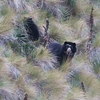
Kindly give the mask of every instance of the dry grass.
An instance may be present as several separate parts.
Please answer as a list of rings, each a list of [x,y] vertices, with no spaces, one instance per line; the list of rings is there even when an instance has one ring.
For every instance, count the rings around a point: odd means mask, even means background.
[[[86,100],[84,93],[82,92],[83,91],[78,88],[73,88],[68,94],[67,98],[65,99],[68,100]]]
[[[90,9],[89,0],[76,0],[76,11],[78,15],[79,13],[82,14],[88,14],[89,9],[88,11],[89,7]]]
[[[90,30],[87,24],[86,20],[89,19],[90,12],[91,10],[91,6],[95,7],[94,8],[93,14],[94,18],[94,29],[97,33],[92,46],[96,48],[94,49],[100,48],[100,41],[99,43],[100,37],[99,29],[100,15],[100,11],[99,13],[100,8],[95,5],[91,4],[89,4],[89,0],[76,0],[76,7],[75,9],[77,13],[75,17],[71,17],[67,20],[65,22],[55,16],[52,15],[53,10],[51,8],[56,5],[60,4],[61,1],[57,0],[44,0],[48,6],[46,9],[42,10],[38,9],[35,5],[36,9],[35,8],[30,12],[25,13],[19,12],[19,16],[17,20],[21,21],[24,17],[32,17],[34,22],[36,22],[40,29],[44,32],[43,26],[45,26],[45,20],[48,16],[49,18],[50,24],[49,29],[48,31],[53,38],[61,43],[65,41],[74,41],[77,43],[77,47],[79,51],[74,57],[70,63],[66,62],[63,63],[60,70],[53,68],[56,66],[55,63],[57,63],[55,58],[52,54],[51,55],[47,49],[41,46],[37,47],[36,57],[35,58],[33,62],[29,63],[27,63],[26,58],[12,52],[9,47],[7,51],[5,51],[4,47],[0,47],[0,89],[6,90],[8,94],[14,93],[15,97],[16,95],[16,91],[20,88],[23,92],[28,94],[28,99],[31,100],[35,99],[36,100],[60,100],[58,99],[65,100],[99,100],[100,96],[99,97],[100,91],[100,76],[99,78],[100,71],[97,73],[94,72],[93,67],[86,53],[86,49],[85,45],[88,40],[89,30]],[[6,9],[5,6],[2,11],[3,17],[0,21],[1,21],[0,26],[0,33],[3,34],[4,32],[8,32],[9,34],[9,30],[13,29],[12,20],[13,18],[15,21],[15,15],[12,9]],[[13,75],[15,75],[17,71],[13,70],[11,73],[10,69],[12,67],[19,71],[18,77],[13,79]],[[38,0],[30,0],[26,2],[28,3],[27,7],[33,3],[34,3],[34,6]],[[83,82],[85,87],[86,93],[84,93],[81,86],[81,82]],[[49,70],[49,69],[53,69],[54,70]],[[49,14],[48,12],[47,10],[49,10]]]
[[[66,39],[66,34],[62,33],[60,29],[60,28],[57,27],[53,25],[50,27],[50,34],[51,38],[52,38],[61,43],[65,43],[64,42]]]
[[[99,31],[97,35],[96,33],[96,36],[94,40],[94,46],[96,47],[100,47],[100,33]]]
[[[98,91],[100,91],[99,84],[100,86],[100,82],[93,74],[89,74],[84,71],[83,71],[81,75],[81,78],[85,85],[86,91],[88,93],[93,96],[96,96],[97,95],[98,97],[99,93]]]
[[[5,78],[8,76],[7,63],[5,59],[4,58],[0,58],[0,66],[1,64],[0,69],[0,77]]]
[[[55,56],[50,53],[49,53],[48,49],[45,48],[41,46],[37,51],[36,58],[37,65],[40,67],[45,71],[47,70],[54,69],[56,63],[56,59]]]
[[[87,37],[89,33],[89,29],[88,26],[84,20],[80,18],[81,19],[75,18],[73,18],[73,17],[69,19],[67,23],[68,27],[72,29],[69,30],[73,32],[72,34],[74,37],[74,39],[77,39],[82,38],[80,39],[85,38]],[[70,33],[69,32],[69,34],[70,34]]]
[[[29,94],[28,95],[28,99],[31,100],[36,98],[38,94],[37,91],[36,87],[34,87],[30,85],[26,84],[28,85],[25,85],[24,89],[25,93]]]
[[[24,89],[26,93],[28,93],[30,99],[35,98],[37,94],[36,89],[37,88],[30,85],[34,83],[34,82],[40,84],[41,88],[43,89],[42,91],[44,95],[45,96],[50,94],[54,96],[55,98],[58,94],[60,97],[61,92],[62,93],[66,86],[69,86],[66,84],[66,80],[64,79],[64,75],[66,75],[61,72],[56,70],[48,72],[49,73],[43,73],[43,72],[39,67],[35,66],[34,66],[31,64],[27,64],[24,59],[25,58],[20,57],[22,56],[15,55],[12,53],[13,54],[9,57],[9,61],[13,63],[12,64],[17,66],[17,67],[21,72],[22,75],[16,80],[16,82],[13,81],[16,85],[19,89],[19,87]],[[48,60],[46,59],[50,60],[52,58],[49,58],[50,56],[50,54],[48,58],[48,56],[47,57],[48,51],[45,50],[45,52],[41,51],[44,49],[41,47],[41,50],[39,50],[37,58],[40,60]],[[25,85],[24,81],[26,81],[27,85]],[[29,77],[31,78],[28,78]]]
[[[53,71],[51,71],[47,73],[44,73],[44,77],[43,75],[41,82],[40,80],[41,83],[40,83],[42,87],[44,93],[47,95],[50,93],[50,95],[56,97],[54,96],[59,96],[56,98],[59,98],[62,94],[62,93],[67,86],[68,88],[68,84],[67,84],[65,79],[64,78],[64,74],[62,72],[55,70]]]
[[[41,46],[37,52],[36,58],[40,60],[47,60],[48,58],[48,60],[52,59],[53,55],[49,53],[49,51],[45,48]]]
[[[56,3],[60,1],[61,0],[46,0],[47,2]]]
[[[65,73],[68,73],[71,66],[72,61],[70,62],[67,60],[65,63],[64,61],[61,67],[61,71]]]
[[[100,9],[96,6],[94,4],[93,8],[94,8],[93,14],[94,20],[94,26],[98,26],[96,25],[98,24],[100,20],[99,21],[100,17],[100,12],[99,11]]]
[[[0,34],[4,34],[3,33],[12,29],[12,22],[14,17],[14,13],[13,9],[9,8],[8,7],[7,12],[3,18],[0,24]]]
[[[21,68],[21,71],[22,71],[24,77],[28,78],[28,75],[31,78],[29,79],[30,81],[28,82],[31,83],[32,81],[31,80],[34,80],[34,81],[39,81],[41,78],[43,74],[43,72],[42,69],[40,69],[39,67],[35,66],[33,64],[27,64],[25,65]],[[31,80],[30,80],[31,79]]]
[[[12,52],[9,57],[10,58],[8,58],[11,63],[16,66],[20,67],[26,64],[27,62],[25,58],[21,56],[17,55]]]

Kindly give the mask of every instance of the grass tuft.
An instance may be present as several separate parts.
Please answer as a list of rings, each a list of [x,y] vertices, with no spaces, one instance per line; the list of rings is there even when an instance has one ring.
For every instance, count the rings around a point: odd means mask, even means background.
[[[97,35],[96,33],[96,36],[94,40],[94,47],[100,47],[100,33],[99,31]]]
[[[51,59],[52,61],[53,55],[49,53],[49,51],[45,48],[41,46],[38,50],[37,52],[36,59],[41,60],[41,61],[43,60],[47,61],[46,60],[50,61]]]
[[[68,94],[67,98],[65,99],[68,100],[86,100],[86,99],[83,92],[78,88],[73,88]]]
[[[13,9],[9,8],[7,8],[7,12],[5,14],[3,19],[0,24],[0,34],[3,34],[3,32],[8,31],[12,29],[12,21],[14,16],[14,12]]]
[[[52,25],[50,29],[50,36],[57,41],[61,43],[65,42],[63,41],[66,40],[66,35],[61,32],[60,28],[56,27],[57,26]]]
[[[41,82],[40,80],[40,85],[43,91],[46,95],[49,95],[50,92],[50,95],[57,96],[57,94],[59,98],[60,95],[64,90],[67,86],[66,81],[63,77],[64,77],[64,74],[62,72],[55,70],[54,71],[50,71],[50,72],[44,74],[44,78],[43,76]]]

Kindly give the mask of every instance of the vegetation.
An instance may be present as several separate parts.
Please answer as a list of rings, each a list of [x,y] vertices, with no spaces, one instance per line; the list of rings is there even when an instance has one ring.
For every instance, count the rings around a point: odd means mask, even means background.
[[[58,100],[100,100],[100,9],[99,4],[100,6],[100,0],[21,0],[1,0],[0,3],[0,100]],[[47,17],[49,20],[49,26],[47,32],[50,37],[51,41],[56,41],[62,44],[65,41],[69,41],[76,42],[77,46],[77,51],[73,59],[69,62],[65,62],[59,67],[56,60],[55,56],[53,55],[44,47],[42,39],[42,35],[45,34],[46,25],[45,21]],[[38,27],[41,34],[41,38],[37,41],[31,42],[25,30],[23,25],[23,21],[25,17],[31,17]]]

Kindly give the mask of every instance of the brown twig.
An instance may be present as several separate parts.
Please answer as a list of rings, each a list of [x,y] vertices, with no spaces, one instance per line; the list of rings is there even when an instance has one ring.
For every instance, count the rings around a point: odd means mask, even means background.
[[[92,6],[90,17],[90,27],[92,30],[93,26],[93,20],[94,22],[93,17],[93,10],[94,10]]]
[[[90,21],[89,19],[90,29],[89,40],[88,41],[87,48],[88,54],[90,51],[91,45],[93,41],[93,26],[94,22],[93,15],[93,9],[94,11],[93,7],[92,7],[90,15]]]
[[[81,86],[84,93],[86,92],[85,87],[83,82],[81,82]]]
[[[46,26],[43,26],[45,30],[45,35],[47,35],[48,34],[49,22],[48,18],[46,18]]]
[[[47,43],[48,45],[50,38],[50,37],[48,33],[49,23],[48,17],[47,19],[46,17],[46,26],[43,26],[44,30],[45,30],[44,39],[44,44],[45,48]]]
[[[29,100],[27,98],[29,97],[27,96],[29,95],[25,94],[24,100]]]

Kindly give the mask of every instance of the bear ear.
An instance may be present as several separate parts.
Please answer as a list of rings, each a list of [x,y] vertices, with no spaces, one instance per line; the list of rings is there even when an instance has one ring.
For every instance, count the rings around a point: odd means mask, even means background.
[[[32,20],[32,18],[28,18],[28,20]]]
[[[76,43],[73,43],[73,46],[76,46]]]
[[[64,45],[68,44],[67,40],[66,42],[65,40]]]

